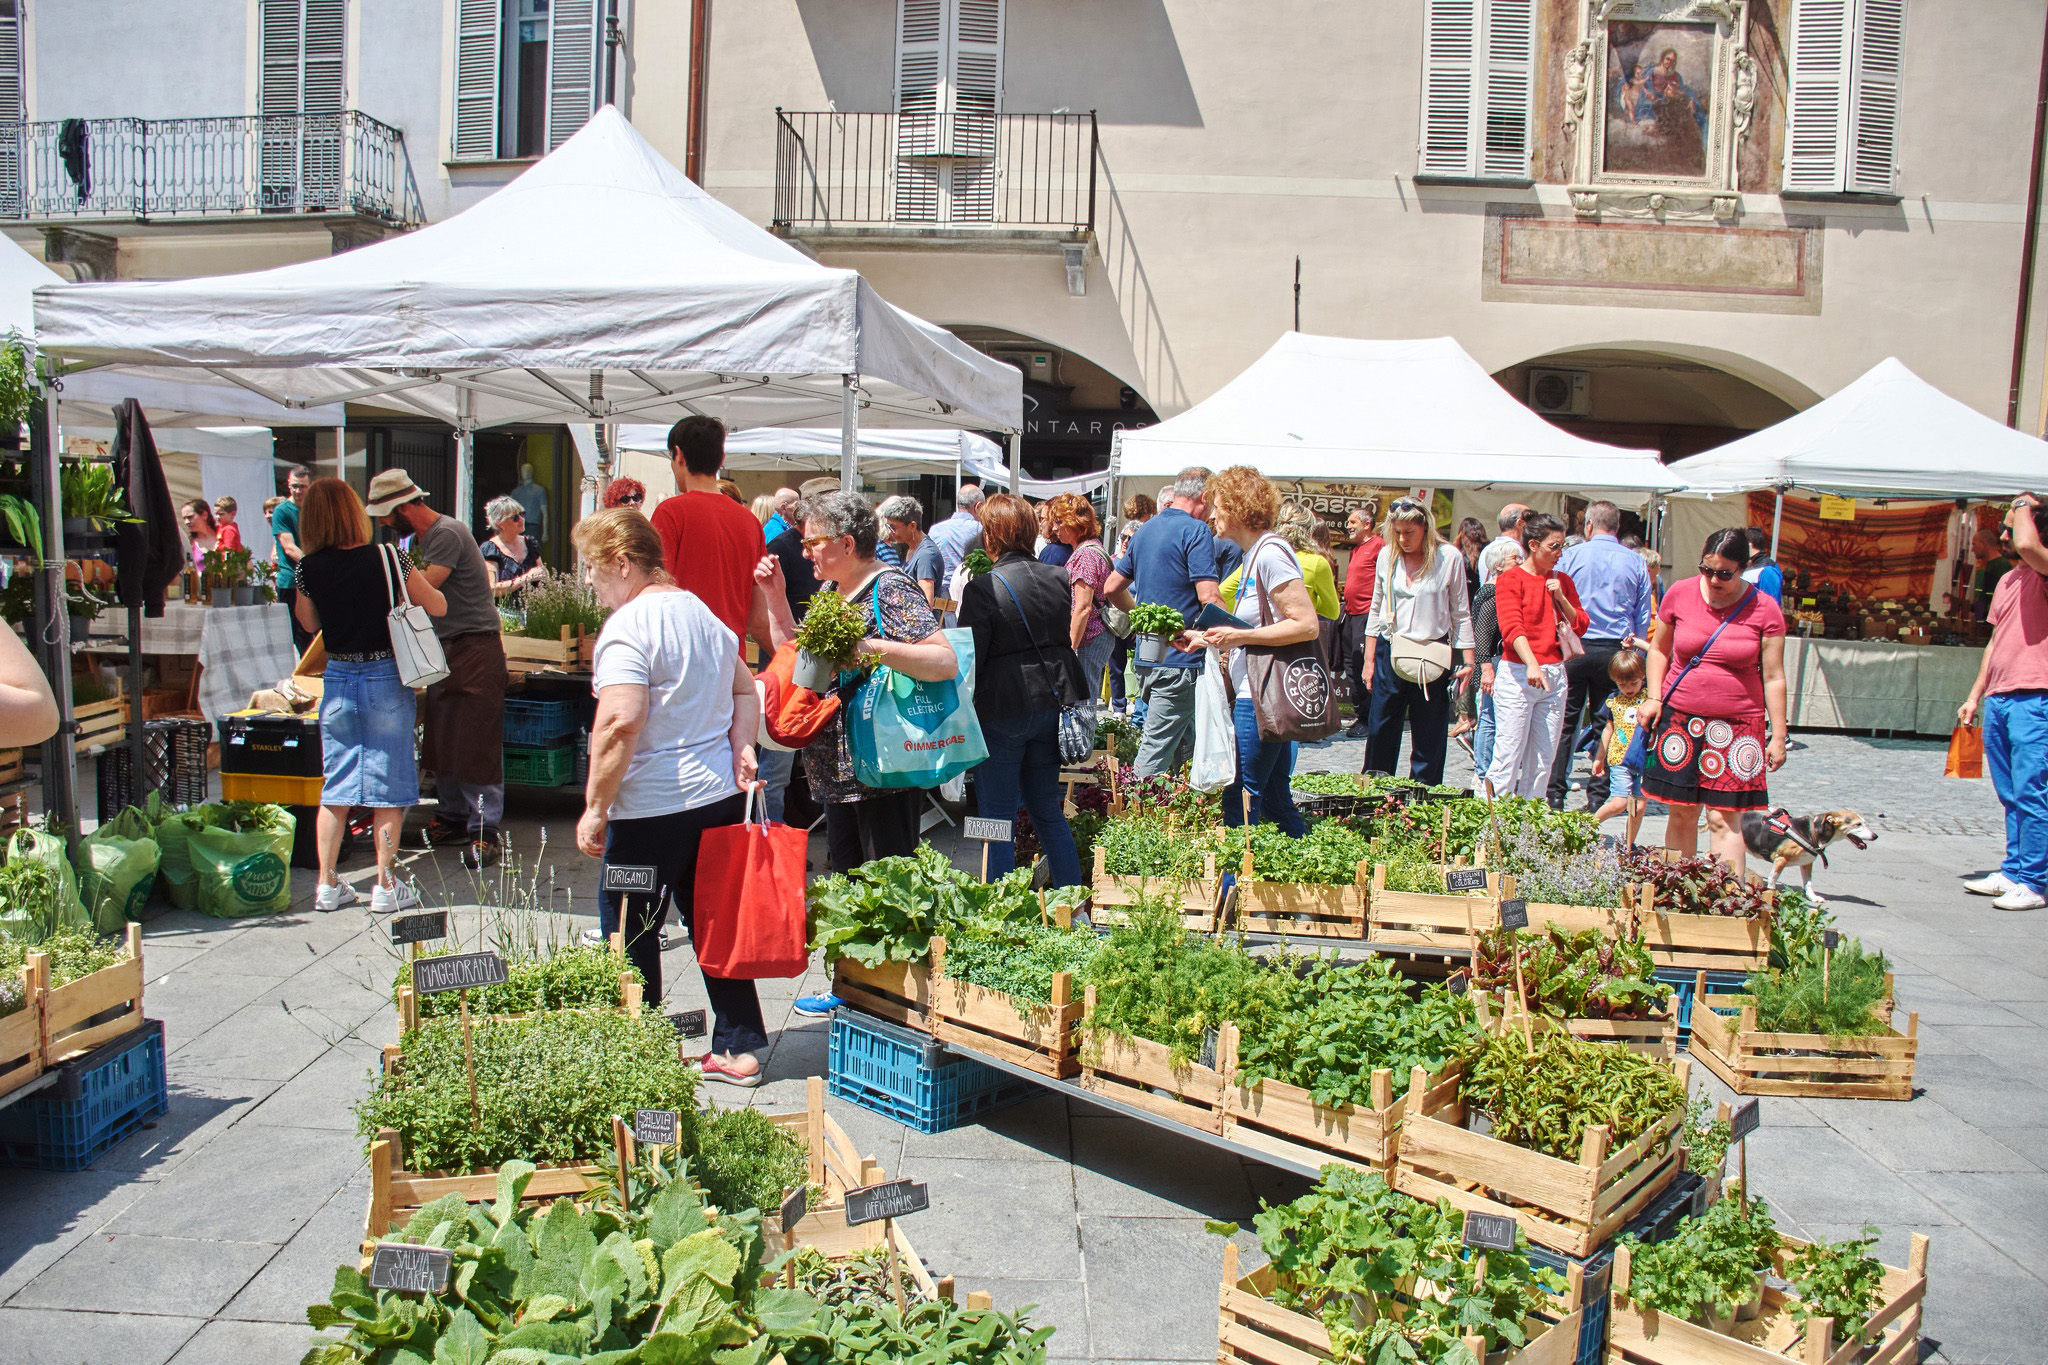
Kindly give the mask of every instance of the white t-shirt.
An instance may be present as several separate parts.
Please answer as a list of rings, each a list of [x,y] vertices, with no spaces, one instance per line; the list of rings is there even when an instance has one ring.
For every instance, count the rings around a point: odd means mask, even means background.
[[[1279,603],[1272,597],[1279,587],[1289,582],[1302,581],[1304,576],[1293,548],[1278,537],[1269,535],[1257,542],[1246,557],[1245,581],[1239,592],[1235,614],[1253,628],[1261,625],[1261,597],[1270,604],[1267,610],[1270,624],[1285,619]],[[1236,695],[1245,695],[1248,687],[1248,667],[1246,651],[1240,648],[1229,652],[1230,679]]]
[[[739,642],[695,595],[686,591],[645,591],[611,615],[602,629],[595,649],[593,691],[616,685],[644,685],[648,692],[648,715],[609,813],[611,819],[639,819],[695,809],[736,793],[729,736],[733,712],[732,676]]]

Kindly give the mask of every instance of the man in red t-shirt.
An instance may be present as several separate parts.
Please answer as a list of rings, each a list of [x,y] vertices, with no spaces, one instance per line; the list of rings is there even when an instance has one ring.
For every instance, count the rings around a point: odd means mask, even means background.
[[[1377,562],[1386,542],[1375,532],[1369,511],[1354,507],[1347,516],[1347,528],[1353,546],[1346,572],[1342,601],[1341,645],[1356,719],[1346,732],[1347,738],[1365,738],[1371,702],[1369,684],[1363,673],[1363,648],[1366,622],[1375,588]]]
[[[678,586],[694,594],[744,643],[756,618],[756,583],[753,572],[766,551],[761,526],[747,507],[717,490],[724,454],[724,426],[715,418],[694,415],[675,423],[668,436],[669,454],[679,494],[661,501],[650,521],[662,542],[665,566]]]

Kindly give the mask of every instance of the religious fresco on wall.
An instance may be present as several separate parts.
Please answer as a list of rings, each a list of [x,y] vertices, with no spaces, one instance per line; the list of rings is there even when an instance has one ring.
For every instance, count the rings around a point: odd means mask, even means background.
[[[1711,84],[1715,63],[1716,30],[1713,24],[1613,20],[1607,24],[1606,98],[1603,172],[1610,174],[1699,178],[1707,173],[1708,122],[1713,105]]]

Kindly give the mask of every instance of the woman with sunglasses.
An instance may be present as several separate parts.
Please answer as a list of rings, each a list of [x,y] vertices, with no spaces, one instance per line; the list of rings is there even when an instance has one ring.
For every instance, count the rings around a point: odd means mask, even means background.
[[[523,507],[509,495],[491,499],[486,509],[486,520],[494,529],[494,534],[483,541],[480,551],[493,576],[493,594],[502,605],[514,609],[520,605],[522,590],[546,575],[537,538],[525,534],[526,518]]]
[[[1783,663],[1785,620],[1777,603],[1742,578],[1752,548],[1743,528],[1724,528],[1707,537],[1695,578],[1676,583],[1662,599],[1653,625],[1648,662],[1647,699],[1637,710],[1645,739],[1642,792],[1670,807],[1665,846],[1686,856],[1697,852],[1699,816],[1705,810],[1712,853],[1737,872],[1744,870],[1746,854],[1740,826],[1741,811],[1768,808],[1767,774],[1783,766],[1786,750],[1787,691]]]
[[[646,495],[645,487],[639,480],[629,477],[619,477],[607,484],[602,502],[604,510],[620,507],[628,507],[643,512]]]
[[[1556,517],[1538,513],[1522,522],[1527,544],[1525,561],[1497,576],[1495,604],[1506,676],[1496,676],[1494,691],[1496,722],[1493,759],[1485,777],[1494,795],[1541,799],[1544,795],[1562,726],[1565,680],[1559,622],[1568,622],[1575,632],[1584,632],[1589,622],[1570,577],[1555,570],[1565,546],[1564,526]]]
[[[1393,772],[1397,764],[1404,725],[1410,736],[1410,777],[1433,786],[1443,782],[1453,695],[1470,675],[1474,642],[1466,564],[1463,554],[1440,536],[1430,509],[1418,499],[1400,498],[1391,505],[1383,530],[1386,546],[1380,553],[1365,631],[1363,673],[1371,694],[1364,772]],[[1396,665],[1396,639],[1449,648],[1443,653],[1444,668],[1428,667],[1421,661]],[[1458,665],[1454,672],[1447,668],[1454,652]]]

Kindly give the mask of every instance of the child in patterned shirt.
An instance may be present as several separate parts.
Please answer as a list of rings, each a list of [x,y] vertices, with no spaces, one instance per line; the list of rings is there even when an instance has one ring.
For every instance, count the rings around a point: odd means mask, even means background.
[[[1601,740],[1594,753],[1593,774],[1612,772],[1611,796],[1595,815],[1596,822],[1602,822],[1626,811],[1625,843],[1634,847],[1646,804],[1641,788],[1642,771],[1625,767],[1623,760],[1638,726],[1638,707],[1646,698],[1646,657],[1639,649],[1619,649],[1610,661],[1609,672],[1617,691],[1605,704],[1608,714]]]

